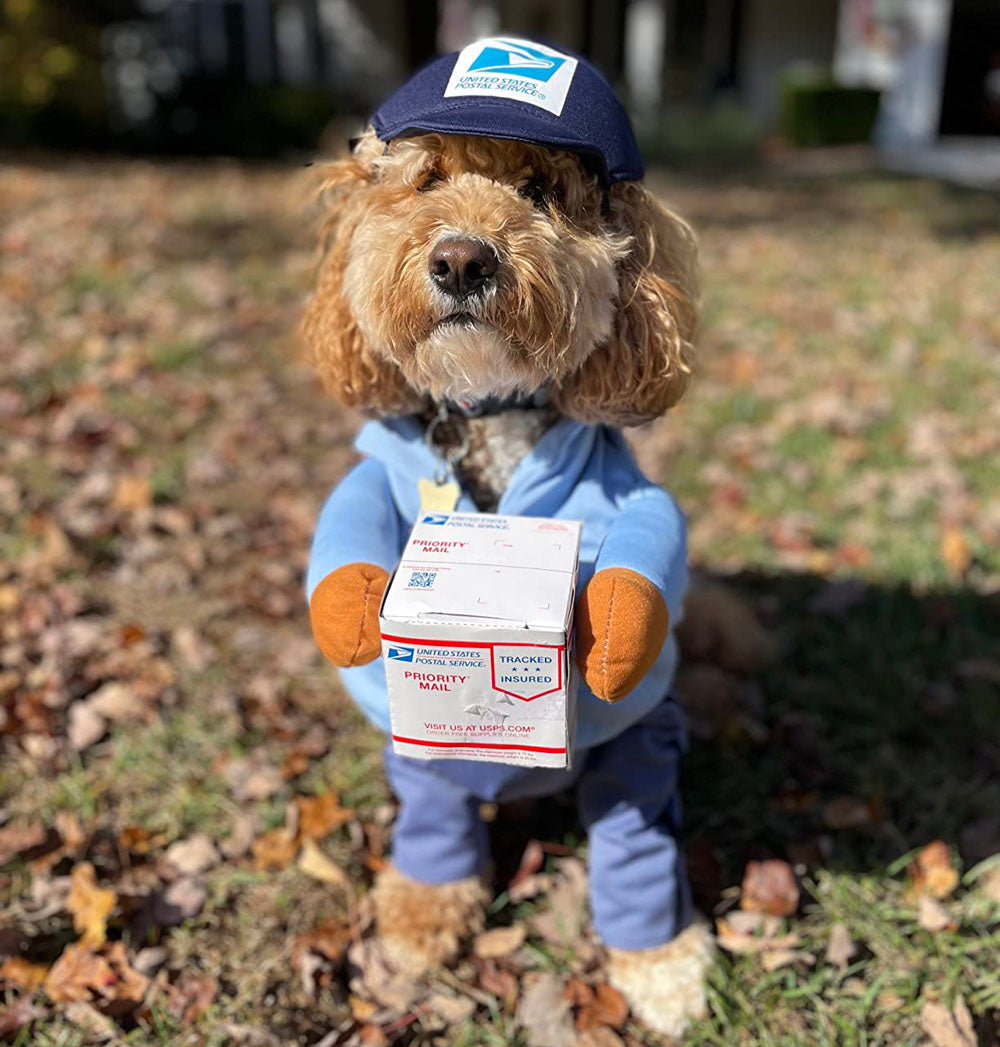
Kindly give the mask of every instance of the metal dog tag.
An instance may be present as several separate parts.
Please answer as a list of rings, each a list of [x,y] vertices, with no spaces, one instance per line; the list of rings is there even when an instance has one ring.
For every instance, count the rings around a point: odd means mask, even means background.
[[[460,493],[459,485],[454,479],[440,483],[428,478],[419,478],[418,485],[421,512],[449,512],[453,511],[458,501]]]

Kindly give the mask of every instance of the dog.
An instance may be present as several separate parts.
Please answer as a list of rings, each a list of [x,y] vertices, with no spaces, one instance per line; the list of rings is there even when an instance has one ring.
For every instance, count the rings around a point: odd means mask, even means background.
[[[583,519],[575,650],[581,679],[574,770],[557,771],[385,755],[389,780],[400,803],[391,861],[372,888],[377,934],[398,968],[415,972],[452,961],[485,920],[489,860],[480,802],[544,796],[575,784],[588,837],[594,926],[607,948],[607,974],[640,1021],[673,1038],[706,1010],[705,977],[713,957],[712,934],[692,910],[677,834],[680,816],[677,779],[684,738],[683,717],[671,693],[678,660],[676,636],[688,583],[684,520],[670,496],[642,476],[619,429],[657,419],[684,395],[694,367],[698,292],[696,243],[690,228],[647,191],[633,131],[611,88],[584,58],[530,41],[496,37],[435,61],[383,104],[348,156],[323,166],[321,264],[302,328],[315,367],[333,397],[369,417],[356,445],[365,457],[328,498],[316,528],[307,585],[314,638],[368,718],[389,729],[378,617],[380,601],[431,478],[454,477],[432,489],[460,510]]]

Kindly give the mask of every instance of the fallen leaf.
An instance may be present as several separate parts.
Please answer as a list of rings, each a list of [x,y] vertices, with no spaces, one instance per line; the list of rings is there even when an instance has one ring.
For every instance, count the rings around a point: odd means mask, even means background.
[[[573,1047],[576,1043],[576,1034],[570,1014],[570,1002],[565,995],[565,987],[558,974],[548,972],[527,977],[515,1017],[516,1023],[525,1030],[528,1047]]]
[[[623,1041],[609,1026],[602,1026],[597,1028],[587,1030],[579,1034],[577,1041],[577,1047],[623,1047]]]
[[[173,1018],[183,1024],[191,1024],[197,1021],[209,1008],[217,996],[219,987],[216,979],[207,975],[191,974],[185,971],[177,984],[165,983],[165,990],[167,1001],[167,1009]]]
[[[871,824],[874,819],[871,805],[866,801],[856,797],[848,796],[843,796],[834,799],[825,804],[823,810],[823,821],[829,829],[842,829],[859,828]]]
[[[787,862],[779,859],[770,859],[763,861],[750,861],[747,865],[741,890],[740,906],[745,910],[780,916],[789,916],[797,910],[799,901],[799,890],[793,870]]]
[[[270,871],[279,871],[288,867],[295,859],[298,849],[294,835],[283,827],[279,827],[257,838],[253,843],[252,848],[255,864],[258,869]]]
[[[94,1003],[102,1012],[114,1015],[128,1013],[141,1003],[149,983],[148,978],[131,968],[122,942],[113,942],[96,951],[81,943],[70,944],[63,952],[51,969],[44,984],[45,993],[55,1002],[70,1003],[78,1001]]]
[[[73,916],[74,928],[81,937],[81,944],[97,948],[105,942],[107,920],[116,905],[116,893],[112,890],[98,887],[93,865],[88,862],[81,862],[73,867],[70,877],[70,889],[66,910]]]
[[[310,932],[296,937],[292,949],[292,966],[298,973],[307,996],[314,997],[319,989],[330,985],[334,975],[341,965],[351,940],[350,928],[330,919]]]
[[[560,860],[549,894],[550,908],[532,916],[529,921],[530,930],[554,944],[564,944],[576,941],[579,937],[585,917],[585,907],[587,891],[587,879],[586,868],[580,860],[573,857],[565,857]]]
[[[262,1028],[245,1024],[226,1023],[221,1026],[221,1030],[228,1039],[227,1047],[282,1047],[281,1041],[270,1032]]]
[[[825,953],[826,962],[843,970],[847,968],[851,958],[855,955],[857,948],[849,933],[847,926],[842,922],[838,922],[832,925]]]
[[[41,821],[28,824],[14,823],[0,828],[0,868],[18,857],[31,857],[36,850],[45,847],[49,840],[49,833]]]
[[[525,880],[539,872],[544,864],[545,854],[543,847],[538,840],[533,839],[528,842],[523,852],[519,866],[515,874],[509,882],[508,887],[512,890],[516,888]]]
[[[487,993],[499,999],[505,1007],[512,1008],[517,1001],[519,990],[518,980],[512,972],[505,968],[499,966],[491,960],[482,964],[478,974],[478,983],[480,988]]]
[[[109,681],[85,698],[82,704],[105,719],[117,723],[127,722],[142,719],[148,713],[148,707],[137,695],[131,687],[119,681]]]
[[[432,1013],[447,1025],[456,1025],[468,1020],[476,1011],[476,1002],[469,998],[437,992],[432,994],[424,1001],[422,1006]]]
[[[977,1039],[972,1017],[963,999],[958,998],[950,1011],[944,1004],[929,1001],[924,1004],[921,1011],[921,1025],[936,1047],[977,1047]]]
[[[140,856],[144,856],[163,845],[168,838],[165,832],[155,830],[145,826],[126,826],[118,833],[118,839],[122,847],[133,854]]]
[[[171,648],[182,665],[193,672],[201,672],[209,666],[215,654],[215,650],[213,646],[202,638],[192,626],[184,625],[174,630],[171,637]]]
[[[218,864],[220,856],[211,838],[205,833],[197,833],[185,839],[177,841],[168,848],[164,857],[181,875],[190,876],[199,875]]]
[[[13,1038],[34,1020],[43,1016],[43,1012],[35,1006],[31,996],[26,995],[21,997],[5,1009],[0,1010],[0,1037],[7,1038]]]
[[[958,924],[956,920],[940,901],[926,894],[921,894],[918,898],[917,920],[920,927],[931,932],[935,933],[947,930],[957,930]]]
[[[112,502],[114,508],[127,512],[135,512],[148,508],[152,503],[152,487],[148,477],[139,475],[125,475],[118,478]]]
[[[231,834],[220,843],[220,849],[226,858],[235,859],[245,856],[251,849],[258,827],[259,820],[255,812],[241,812],[234,817]]]
[[[44,982],[48,972],[48,967],[44,965],[33,963],[20,956],[7,958],[0,967],[0,978],[8,983],[29,994],[38,989]]]
[[[72,1002],[66,1005],[63,1012],[68,1020],[86,1033],[88,1041],[95,1041],[102,1042],[116,1038],[118,1034],[118,1029],[113,1021],[90,1004],[81,1000]]]
[[[208,896],[207,888],[200,880],[190,877],[182,877],[169,884],[162,893],[155,896],[152,908],[152,918],[155,924],[165,927],[176,926],[198,915],[203,908]]]
[[[525,941],[526,935],[526,930],[523,924],[515,924],[510,926],[494,928],[479,935],[473,941],[473,954],[481,959],[497,958],[509,955],[517,951]]]
[[[953,577],[962,577],[968,570],[972,561],[971,551],[968,542],[962,529],[948,522],[943,528],[940,543],[940,553],[942,561]]]
[[[602,1026],[609,1026],[616,1029],[622,1028],[627,1020],[629,1011],[628,1005],[621,993],[606,983],[602,983],[590,989],[590,998],[582,1003],[576,1017],[576,1028],[579,1033]]]
[[[320,795],[296,798],[295,803],[298,810],[298,835],[300,840],[322,840],[336,829],[353,820],[356,814],[353,810],[341,807],[336,793],[329,792]]]
[[[740,932],[733,929],[725,918],[716,920],[717,942],[720,947],[735,954],[752,954],[775,950],[794,949],[800,942],[799,934],[793,933],[769,937]]]
[[[783,967],[800,963],[811,965],[815,963],[815,958],[809,953],[801,950],[787,949],[782,948],[764,952],[761,957],[761,964],[765,971],[772,972]]]
[[[324,853],[316,842],[310,838],[306,838],[301,850],[298,861],[298,868],[308,876],[325,883],[335,885],[349,891],[353,890],[351,882],[347,875],[328,855]]]
[[[925,894],[937,899],[947,898],[959,883],[959,873],[953,864],[950,848],[944,841],[936,840],[921,849],[908,867],[911,894],[915,897]]]
[[[67,736],[70,744],[73,749],[80,751],[90,747],[102,738],[107,729],[107,721],[84,699],[73,703],[70,707],[68,715]]]

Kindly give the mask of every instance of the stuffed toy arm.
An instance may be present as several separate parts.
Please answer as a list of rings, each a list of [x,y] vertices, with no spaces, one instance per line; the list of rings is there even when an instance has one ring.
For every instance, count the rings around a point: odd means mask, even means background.
[[[398,559],[400,547],[400,524],[383,465],[369,458],[356,466],[331,493],[320,515],[311,550],[307,582],[311,626],[315,640],[325,656],[339,667],[363,665],[377,658],[381,649],[378,613],[385,588]]]
[[[577,610],[577,660],[585,681],[595,696],[613,703],[628,695],[655,663],[668,634],[671,619],[679,620],[687,581],[685,520],[675,503],[662,489],[651,486],[632,493],[606,535],[595,565],[595,573],[579,598]]]

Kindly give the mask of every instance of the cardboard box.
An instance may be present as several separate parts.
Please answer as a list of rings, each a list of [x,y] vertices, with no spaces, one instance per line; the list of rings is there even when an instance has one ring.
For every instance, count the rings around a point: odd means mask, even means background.
[[[581,525],[574,521],[478,514],[425,512],[414,528],[382,603],[380,618],[394,750],[418,759],[455,758],[526,766],[569,767],[575,722],[576,677],[570,652]]]

